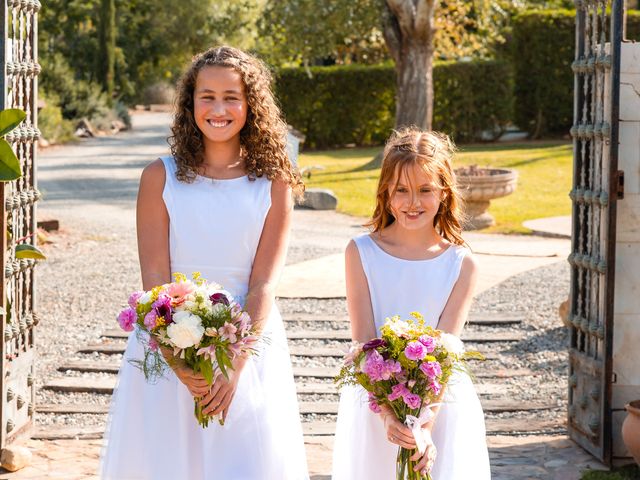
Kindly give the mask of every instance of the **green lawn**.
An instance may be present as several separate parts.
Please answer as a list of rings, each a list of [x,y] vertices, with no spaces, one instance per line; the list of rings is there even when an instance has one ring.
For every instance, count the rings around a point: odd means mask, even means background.
[[[610,472],[597,471],[593,470],[588,470],[583,472],[581,478],[583,480],[636,480],[640,479],[640,469],[635,465],[628,465],[630,466],[623,467]]]
[[[455,166],[472,165],[514,168],[519,172],[518,188],[512,195],[491,202],[490,213],[496,218],[496,225],[484,231],[507,233],[529,233],[522,225],[523,221],[542,217],[568,215],[571,211],[571,204],[568,194],[571,187],[572,167],[572,148],[568,142],[550,141],[546,142],[528,142],[516,144],[482,144],[461,146],[455,160]],[[371,167],[370,162],[375,155],[380,152],[380,148],[356,148],[302,153],[299,162],[301,166],[319,165],[326,168],[321,171],[315,171],[305,181],[308,187],[328,188],[334,191],[338,198],[338,211],[357,216],[368,216],[372,213],[379,169]]]

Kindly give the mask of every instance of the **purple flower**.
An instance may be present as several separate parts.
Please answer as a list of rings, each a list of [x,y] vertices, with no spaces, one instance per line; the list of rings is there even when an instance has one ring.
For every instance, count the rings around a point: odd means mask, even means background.
[[[430,387],[431,391],[432,390],[435,395],[439,395],[440,392],[442,388],[441,384],[436,380],[435,379],[431,382]]]
[[[420,369],[431,381],[442,374],[442,370],[440,364],[435,361],[430,362],[425,362],[420,365]]]
[[[369,407],[372,412],[376,413],[380,413],[382,410],[380,406],[377,402],[375,396],[370,392],[368,393],[369,401]]]
[[[386,368],[385,362],[381,355],[375,350],[371,350],[366,353],[365,362],[363,369],[363,372],[374,382],[381,380],[383,380],[387,369]]]
[[[135,310],[137,306],[137,302],[140,297],[145,293],[141,291],[138,291],[131,294],[128,300],[128,304],[131,308]]]
[[[157,317],[162,317],[166,325],[172,323],[171,297],[165,294],[160,294],[157,300],[152,304],[152,308],[155,312]]]
[[[392,391],[387,397],[389,401],[395,401],[395,400],[408,394],[410,394],[410,391],[409,391],[404,383],[400,383],[393,386],[392,387]]]
[[[410,341],[407,345],[404,351],[405,356],[410,360],[421,360],[425,357],[427,353],[427,349],[421,342],[417,341]]]
[[[420,407],[421,403],[421,397],[416,394],[410,393],[408,393],[402,397],[405,403],[409,408],[413,409],[417,409]]]
[[[147,328],[147,329],[151,330],[156,327],[157,319],[157,314],[155,310],[156,309],[151,309],[150,312],[145,315],[144,320],[144,324]]]
[[[372,350],[376,349],[380,347],[387,347],[387,343],[384,339],[378,338],[370,340],[363,345],[363,350],[366,351]]]
[[[436,346],[436,341],[433,337],[426,335],[421,335],[418,340],[421,344],[425,346],[428,353],[430,353],[434,351]]]
[[[134,324],[136,323],[137,317],[135,310],[132,308],[126,308],[120,312],[117,319],[121,328],[125,331],[129,332],[134,329]]]
[[[230,302],[228,298],[224,293],[218,292],[213,294],[209,297],[213,305],[220,304],[220,303],[226,305],[224,306],[229,306]]]
[[[386,371],[389,375],[389,377],[384,379],[386,379],[390,378],[390,376],[394,374],[398,374],[402,372],[402,368],[401,364],[397,361],[391,360],[386,360],[385,363],[385,367]]]

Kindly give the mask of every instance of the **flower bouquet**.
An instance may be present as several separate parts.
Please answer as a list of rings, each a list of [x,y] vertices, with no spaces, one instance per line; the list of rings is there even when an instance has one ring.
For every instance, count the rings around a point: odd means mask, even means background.
[[[366,343],[353,345],[345,358],[344,364],[335,381],[340,385],[360,385],[368,392],[369,408],[376,413],[382,412],[381,406],[387,405],[400,421],[409,426],[414,436],[418,450],[422,453],[426,450],[427,442],[421,426],[433,418],[431,408],[437,405],[442,393],[454,370],[466,370],[465,361],[470,358],[483,358],[478,352],[465,352],[462,341],[456,336],[425,326],[423,316],[413,311],[411,319],[405,321],[398,316],[387,319],[381,330],[381,336]],[[410,459],[416,451],[400,447],[397,458],[396,480],[410,480],[431,479],[430,475],[414,471],[416,463]]]
[[[160,348],[171,350],[174,356],[183,359],[188,367],[193,368],[194,373],[201,373],[210,386],[219,372],[229,379],[229,369],[233,369],[232,360],[237,356],[256,354],[255,345],[258,339],[253,330],[250,317],[226,290],[217,284],[208,282],[196,272],[190,281],[184,274],[174,273],[175,282],[155,287],[146,292],[134,292],[128,300],[129,306],[118,315],[118,322],[123,330],[131,333],[137,325],[136,334],[144,347],[144,359],[131,362],[140,368],[148,381],[154,381],[164,375],[167,365]],[[195,416],[202,427],[208,427],[210,416],[203,414],[197,397],[195,403]]]

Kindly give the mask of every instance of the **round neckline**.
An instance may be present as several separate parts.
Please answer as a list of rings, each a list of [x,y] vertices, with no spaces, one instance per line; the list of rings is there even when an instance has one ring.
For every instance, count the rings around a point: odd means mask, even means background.
[[[454,244],[450,243],[447,248],[436,256],[432,258],[416,260],[409,259],[398,257],[389,253],[384,249],[374,240],[370,234],[366,234],[367,238],[372,242],[375,247],[385,255],[393,259],[405,262],[415,263],[428,262],[434,261],[439,259],[445,255],[451,250],[453,250]]]
[[[196,174],[196,178],[207,181],[220,182],[228,182],[235,181],[247,178],[249,174],[245,174],[243,175],[238,177],[228,178],[217,178],[205,176],[198,174]]]

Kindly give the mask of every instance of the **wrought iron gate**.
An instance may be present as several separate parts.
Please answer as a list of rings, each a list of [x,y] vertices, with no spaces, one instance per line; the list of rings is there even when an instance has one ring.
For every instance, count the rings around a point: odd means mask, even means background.
[[[4,278],[0,285],[0,298],[3,309],[2,320],[2,331],[4,335],[0,355],[1,371],[0,448],[10,443],[20,435],[27,432],[33,424],[34,404],[34,328],[39,321],[35,312],[34,277],[35,259],[15,259],[15,246],[22,243],[36,244],[35,202],[40,198],[36,183],[36,144],[39,133],[37,126],[37,76],[40,70],[37,60],[37,13],[40,8],[39,0],[3,0],[1,8],[2,48],[0,52],[4,68],[1,80],[1,109],[20,108],[26,112],[26,119],[21,125],[6,136],[6,140],[11,144],[20,161],[23,174],[18,180],[6,183],[0,182],[0,205],[2,224],[0,232],[2,263],[4,267]]]
[[[573,203],[572,230],[570,311],[570,363],[568,429],[571,438],[607,465],[612,465],[612,422],[611,399],[615,249],[616,245],[616,202],[621,196],[621,174],[618,170],[618,130],[620,81],[620,47],[622,39],[624,0],[576,0],[576,54],[572,67],[574,72],[574,124],[572,128],[574,165],[571,198]]]

